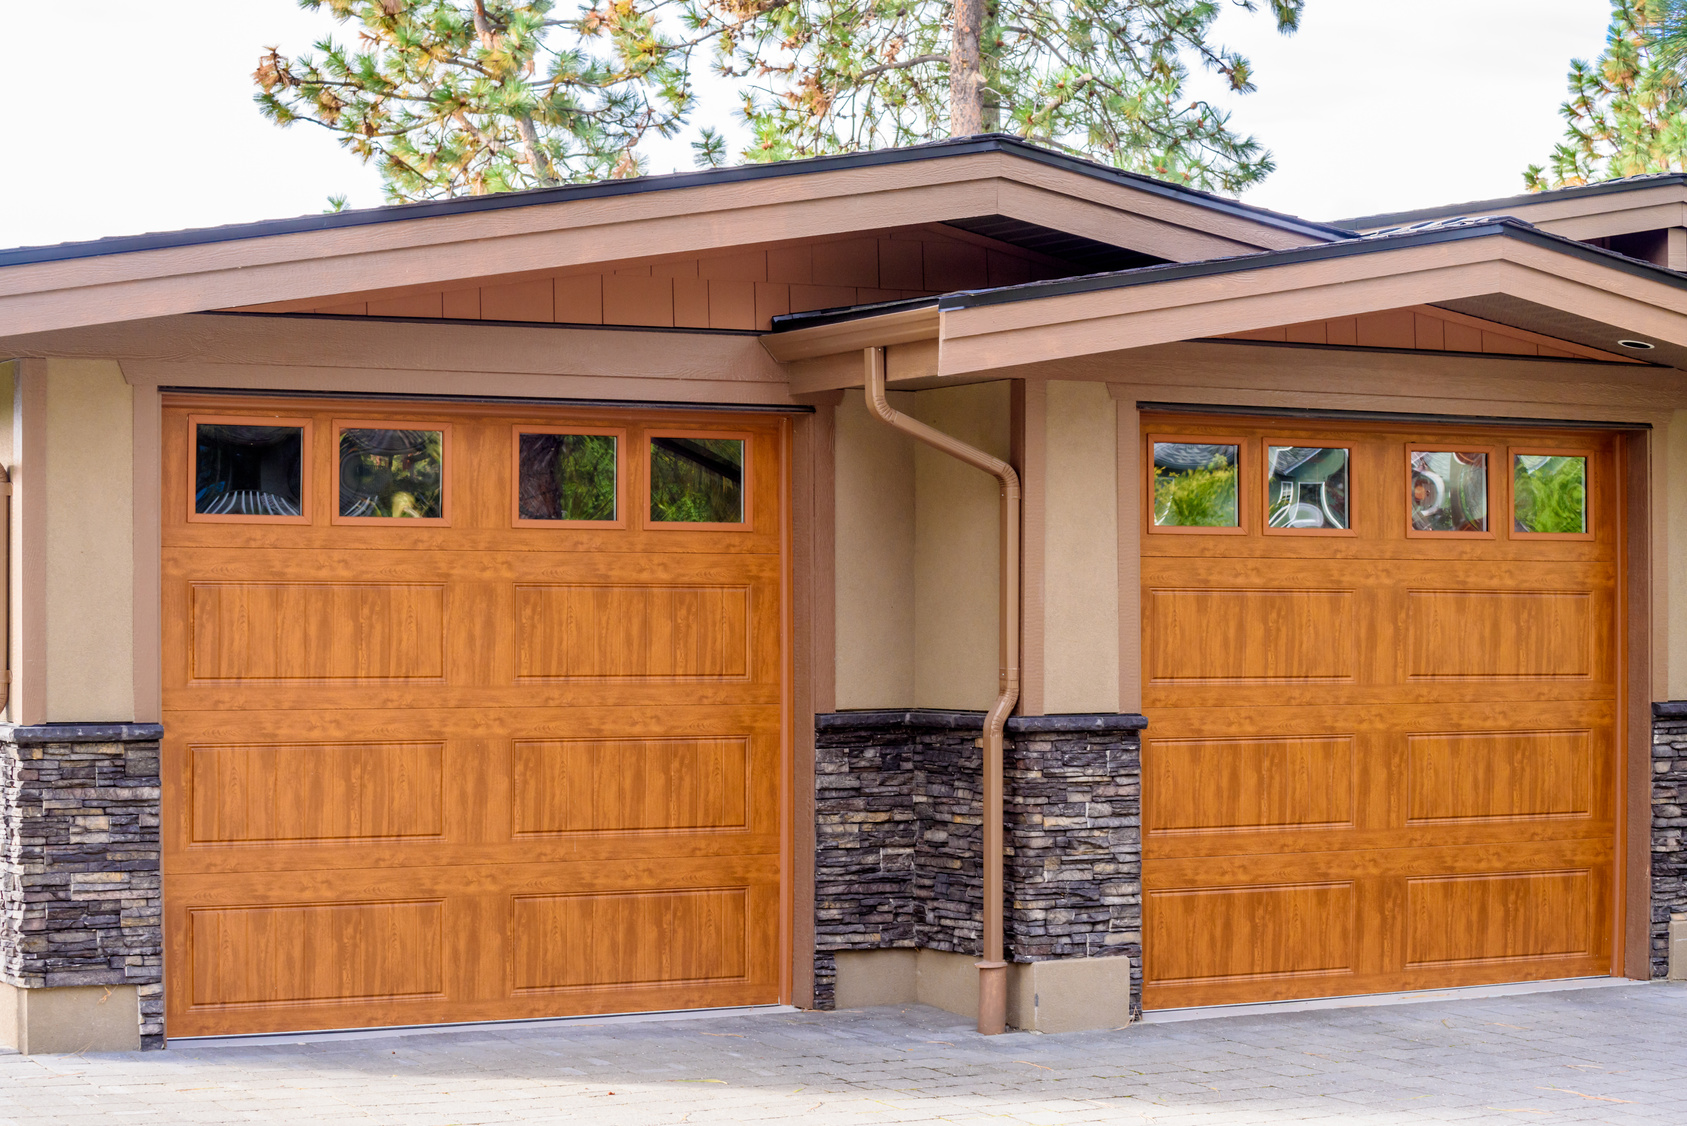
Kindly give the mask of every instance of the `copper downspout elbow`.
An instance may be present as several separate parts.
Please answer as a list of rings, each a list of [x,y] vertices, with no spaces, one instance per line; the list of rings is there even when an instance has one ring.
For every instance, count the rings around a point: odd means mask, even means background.
[[[1004,961],[1003,800],[1003,751],[1005,723],[1015,707],[1019,696],[1020,484],[1016,471],[1007,463],[890,407],[885,394],[885,349],[876,347],[864,349],[866,403],[871,413],[891,427],[998,478],[1000,485],[999,681],[997,698],[986,716],[983,735],[983,843],[984,861],[983,946],[980,973],[978,1032],[987,1035],[999,1034],[1006,1029],[1006,965]]]

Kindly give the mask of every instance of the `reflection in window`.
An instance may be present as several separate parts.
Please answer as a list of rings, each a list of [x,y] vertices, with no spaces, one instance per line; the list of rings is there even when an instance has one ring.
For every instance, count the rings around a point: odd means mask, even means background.
[[[1159,526],[1239,527],[1237,480],[1240,447],[1233,444],[1157,443],[1153,445],[1154,472],[1153,520]]]
[[[614,435],[578,434],[519,434],[519,517],[523,519],[594,521],[614,521],[617,517],[617,439]]]
[[[1348,500],[1349,450],[1342,448],[1268,446],[1269,479],[1267,484],[1268,524],[1272,528],[1349,529]]]
[[[340,432],[340,516],[348,517],[399,518],[438,518],[443,516],[443,432],[434,430],[347,429]]]
[[[1483,532],[1488,530],[1487,454],[1483,452],[1411,451],[1410,499],[1412,528],[1418,531],[1443,532]]]
[[[301,427],[222,424],[198,424],[196,438],[195,513],[217,515],[301,516],[303,432]]]
[[[1534,455],[1519,454],[1514,457],[1514,526],[1516,531],[1530,533],[1585,533],[1587,529],[1586,484],[1586,457],[1577,456]]]
[[[650,518],[657,522],[739,523],[743,522],[743,484],[744,442],[740,439],[651,437],[650,484]]]

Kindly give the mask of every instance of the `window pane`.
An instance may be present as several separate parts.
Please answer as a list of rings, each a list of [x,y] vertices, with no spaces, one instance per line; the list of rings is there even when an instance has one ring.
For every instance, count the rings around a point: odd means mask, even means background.
[[[1238,445],[1167,443],[1154,443],[1154,465],[1153,518],[1157,526],[1190,526],[1239,527],[1237,483],[1239,454]]]
[[[657,522],[742,523],[744,442],[740,439],[651,437],[650,518]]]
[[[1348,499],[1349,451],[1343,448],[1267,446],[1269,474],[1267,485],[1268,525],[1275,528],[1349,528]]]
[[[428,430],[344,429],[340,435],[340,516],[353,517],[408,518],[440,518],[443,514],[443,432]]]
[[[1413,451],[1411,455],[1410,501],[1413,530],[1439,532],[1479,532],[1488,530],[1487,454],[1483,452]]]
[[[195,512],[202,514],[300,516],[302,500],[302,428],[227,424],[198,424],[196,438]]]
[[[520,434],[519,516],[523,519],[609,521],[616,520],[617,439],[614,435],[531,434]]]
[[[1585,533],[1587,529],[1586,493],[1586,458],[1577,456],[1520,455],[1514,457],[1514,526],[1516,531],[1538,533]]]

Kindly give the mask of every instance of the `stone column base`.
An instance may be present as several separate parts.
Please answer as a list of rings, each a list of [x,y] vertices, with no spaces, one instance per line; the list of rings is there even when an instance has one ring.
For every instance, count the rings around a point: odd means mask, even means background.
[[[1009,964],[1008,971],[1008,1026],[1013,1029],[1051,1033],[1120,1028],[1132,1021],[1132,961],[1124,955]],[[976,1016],[979,990],[977,956],[926,949],[901,948],[835,952],[837,1009],[916,1003],[925,1004],[964,1016]]]
[[[24,1054],[136,1051],[142,1048],[137,987],[124,985],[45,988],[21,988],[0,982],[0,1044]]]

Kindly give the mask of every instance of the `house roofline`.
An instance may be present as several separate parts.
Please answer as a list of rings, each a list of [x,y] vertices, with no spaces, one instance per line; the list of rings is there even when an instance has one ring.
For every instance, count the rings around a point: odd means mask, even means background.
[[[1528,192],[1505,197],[1343,219],[1333,222],[1340,227],[1361,230],[1403,225],[1455,216],[1491,214],[1509,209],[1565,199],[1589,198],[1640,191],[1658,187],[1687,186],[1687,174],[1674,172],[1643,175],[1539,192]]]
[[[1505,237],[1528,243],[1687,291],[1687,274],[1544,231],[1520,220],[1502,216],[1431,228],[1384,233],[1347,241],[1194,262],[1148,266],[1126,271],[945,294],[938,298],[939,310],[950,311],[1203,277],[1488,237]]]
[[[937,141],[921,145],[724,168],[577,184],[211,227],[0,250],[0,268],[405,221],[735,183],[989,153],[1001,153],[1319,239],[1352,239],[1357,232],[1325,223],[1314,222],[1111,167],[1038,146],[1008,134],[985,134]]]

